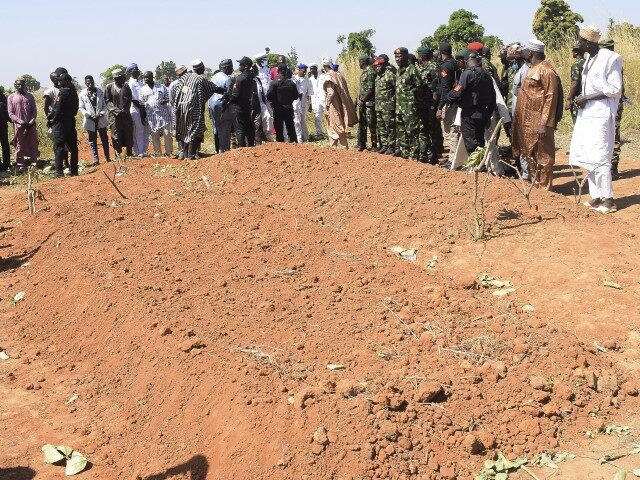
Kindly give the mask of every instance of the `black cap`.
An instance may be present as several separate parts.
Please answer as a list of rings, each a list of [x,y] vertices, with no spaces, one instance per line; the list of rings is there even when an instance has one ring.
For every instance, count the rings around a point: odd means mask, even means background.
[[[482,50],[482,55],[485,56],[492,54],[490,48],[485,46]]]
[[[62,74],[64,74],[68,73],[68,70],[66,68],[62,67],[58,67],[54,72],[55,73],[59,76]]]
[[[253,64],[253,60],[250,58],[246,56],[245,56],[238,60],[239,65],[243,66],[252,66]]]
[[[58,80],[61,82],[69,81],[71,80],[71,76],[67,73],[62,73],[58,76]]]
[[[233,63],[231,59],[223,59],[219,64],[219,68],[230,67],[234,68],[233,67]]]
[[[452,54],[452,49],[451,45],[445,42],[444,42],[439,45],[439,50],[440,52],[445,54],[450,55]]]
[[[277,71],[280,73],[286,73],[288,69],[287,65],[283,63],[281,63],[277,65]]]

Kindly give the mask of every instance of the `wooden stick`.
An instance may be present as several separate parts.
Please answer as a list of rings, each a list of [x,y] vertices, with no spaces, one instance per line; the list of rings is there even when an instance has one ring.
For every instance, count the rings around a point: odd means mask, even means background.
[[[114,188],[122,198],[126,200],[127,198],[121,191],[118,187],[115,182],[115,176],[114,174],[114,179],[112,179],[103,171],[103,172],[105,176],[112,185]]]

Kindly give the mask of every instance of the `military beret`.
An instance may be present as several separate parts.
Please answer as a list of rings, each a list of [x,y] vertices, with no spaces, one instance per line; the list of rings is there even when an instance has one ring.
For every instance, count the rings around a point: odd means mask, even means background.
[[[384,59],[380,57],[378,57],[374,60],[373,65],[374,66],[378,66],[383,65],[386,63]]]
[[[409,53],[407,48],[405,47],[398,47],[394,52],[394,54],[405,54],[405,55]]]
[[[378,58],[380,58],[384,60],[385,62],[389,62],[389,58],[388,55],[384,54],[380,54]]]
[[[431,53],[433,53],[432,52],[431,48],[425,46],[421,46],[416,49],[416,54],[421,55],[427,55]]]
[[[480,52],[483,50],[484,46],[481,42],[479,42],[475,41],[477,42],[472,42],[468,44],[468,50],[470,50]]]
[[[467,54],[468,56],[469,50],[467,49],[461,49],[455,56],[455,58],[459,60],[466,59]]]
[[[360,62],[368,62],[369,60],[369,56],[367,55],[361,55],[356,59]]]
[[[250,66],[254,65],[253,64],[253,60],[250,58],[246,56],[245,56],[238,60],[239,65]]]
[[[615,41],[612,39],[606,39],[600,42],[599,41],[599,46],[603,48],[612,49],[613,49],[615,45]]]

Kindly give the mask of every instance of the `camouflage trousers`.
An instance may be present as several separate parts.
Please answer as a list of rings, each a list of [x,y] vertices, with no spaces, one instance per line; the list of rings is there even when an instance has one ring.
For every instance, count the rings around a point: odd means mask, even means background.
[[[621,99],[618,109],[615,120],[615,143],[613,151],[612,160],[612,169],[617,172],[620,159],[621,147],[621,137],[620,128],[623,111],[624,104]]]
[[[419,155],[419,160],[437,164],[437,160],[443,149],[443,137],[440,123],[435,116],[436,111],[429,106],[426,106],[424,111],[420,112]]]
[[[376,147],[378,143],[377,127],[377,123],[375,107],[372,105],[360,104],[358,108],[359,123],[358,126],[358,147],[366,147],[367,141],[367,129],[370,133],[371,143],[372,147]]]
[[[399,151],[401,156],[406,159],[409,158],[418,159],[420,147],[419,139],[421,119],[417,111],[410,109],[406,110],[400,109],[396,109],[396,139],[397,147],[396,151]]]
[[[382,148],[389,148],[395,151],[396,139],[396,128],[395,111],[392,109],[376,109],[377,134],[379,143]]]

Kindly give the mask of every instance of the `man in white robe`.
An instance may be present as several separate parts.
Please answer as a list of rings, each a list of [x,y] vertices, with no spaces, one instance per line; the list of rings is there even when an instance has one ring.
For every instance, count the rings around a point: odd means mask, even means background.
[[[584,204],[601,213],[610,213],[616,211],[613,196],[611,168],[612,155],[615,142],[615,119],[622,90],[622,58],[615,52],[597,46],[601,35],[599,30],[592,26],[583,26],[580,30],[578,43],[581,49],[588,53],[582,73],[582,93],[574,99],[579,109],[573,133],[570,149],[570,165],[588,169],[589,193],[592,199]]]
[[[317,64],[314,63],[309,66],[309,79],[312,85],[312,110],[314,115],[316,139],[321,139],[325,137],[323,126],[323,120],[325,108],[325,93],[323,87],[325,77],[324,72],[319,72]]]
[[[298,141],[298,143],[308,142],[309,138],[308,128],[306,120],[306,115],[309,104],[309,98],[314,90],[311,82],[307,75],[308,67],[304,64],[298,64],[295,74],[292,78],[298,89],[299,95],[299,99],[293,102],[294,114],[294,124]]]

